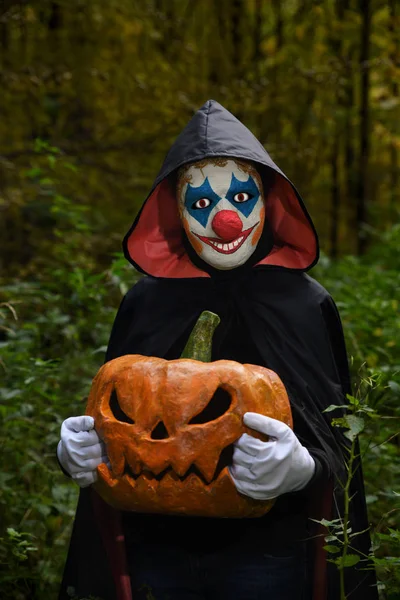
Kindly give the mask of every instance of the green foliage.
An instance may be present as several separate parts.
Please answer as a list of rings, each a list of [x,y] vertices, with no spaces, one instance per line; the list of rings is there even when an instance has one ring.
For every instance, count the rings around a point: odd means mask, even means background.
[[[68,544],[78,490],[60,471],[55,454],[62,420],[74,414],[82,414],[92,378],[102,363],[113,319],[122,294],[136,281],[137,275],[118,253],[110,269],[96,271],[88,242],[90,236],[86,222],[87,208],[57,193],[58,181],[54,176],[49,186],[55,238],[45,241],[49,244],[47,260],[40,259],[40,268],[35,277],[4,282],[0,292],[0,366],[1,376],[0,399],[2,466],[0,472],[0,581],[3,597],[12,600],[40,600],[55,597]],[[47,179],[51,167],[39,175]],[[57,152],[45,147],[51,156],[58,156]],[[34,544],[27,545],[32,536]]]
[[[328,561],[332,563],[338,568],[340,577],[340,600],[345,600],[349,597],[346,592],[350,595],[352,590],[345,590],[345,569],[367,561],[369,557],[358,554],[352,546],[354,539],[365,531],[352,531],[350,517],[350,506],[352,501],[351,492],[351,483],[358,465],[357,461],[359,457],[358,446],[358,435],[364,430],[366,417],[371,418],[375,417],[376,413],[368,404],[370,392],[379,387],[379,381],[377,377],[361,377],[356,395],[347,395],[348,404],[343,407],[331,405],[323,412],[328,412],[339,409],[345,412],[344,416],[332,419],[331,423],[334,427],[338,427],[344,430],[344,436],[350,441],[350,446],[343,446],[346,454],[346,480],[338,482],[343,490],[343,513],[341,517],[330,521],[324,519],[318,522],[326,528],[328,533],[325,537],[326,544],[324,548],[328,554]],[[364,568],[368,568],[367,563]]]
[[[400,490],[400,451],[399,447],[400,429],[400,347],[398,343],[400,331],[400,319],[398,291],[400,287],[399,226],[397,225],[383,234],[370,230],[376,242],[366,257],[362,259],[349,256],[335,263],[324,256],[313,273],[327,288],[335,299],[341,314],[349,354],[352,358],[351,365],[353,382],[360,393],[359,397],[349,397],[350,414],[335,419],[334,423],[347,429],[345,435],[351,442],[361,433],[360,440],[368,507],[371,523],[375,565],[380,579],[381,598],[395,598],[400,588],[400,566],[397,558],[400,554],[399,534],[400,528],[400,512],[397,507]],[[368,401],[360,404],[360,397]]]
[[[19,532],[10,527],[6,529],[5,537],[0,538],[0,582],[2,593],[5,598],[11,597],[17,600],[24,599],[31,586],[32,580],[32,572],[29,563],[29,554],[39,550],[32,543],[33,535],[23,532]],[[4,473],[2,479],[4,480]]]
[[[116,307],[121,296],[120,288],[126,285],[122,283],[119,260],[116,269],[97,274],[81,269],[69,270],[68,266],[52,272],[52,278],[39,283],[17,282],[3,287],[1,294],[17,313],[18,320],[13,319],[4,326],[5,335],[0,343],[2,376],[0,413],[1,417],[0,445],[2,449],[2,468],[0,474],[0,537],[4,528],[12,527],[34,537],[37,551],[26,558],[22,572],[16,560],[5,564],[8,587],[2,590],[4,598],[17,598],[16,591],[20,586],[19,580],[23,577],[26,590],[23,598],[49,598],[49,589],[55,589],[59,580],[71,529],[71,522],[77,497],[77,488],[61,474],[55,455],[62,420],[74,414],[82,414],[92,378],[102,362]],[[9,543],[4,535],[0,541],[0,555],[7,555]],[[135,279],[135,274],[131,271],[131,284]]]
[[[390,600],[394,600],[399,597],[400,593],[400,531],[388,527],[385,534],[375,530],[373,537],[373,544],[372,548],[373,554],[373,561],[377,570],[380,575],[381,579],[379,586],[381,592]]]

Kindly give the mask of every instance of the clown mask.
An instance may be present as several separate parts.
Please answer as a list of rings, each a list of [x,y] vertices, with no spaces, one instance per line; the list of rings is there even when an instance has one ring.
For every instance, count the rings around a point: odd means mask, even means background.
[[[265,209],[261,179],[255,168],[250,164],[243,161],[220,158],[206,159],[180,169],[177,192],[181,219],[189,241],[197,254],[207,263],[216,269],[225,270],[233,269],[244,264],[254,252],[262,233],[265,216]]]

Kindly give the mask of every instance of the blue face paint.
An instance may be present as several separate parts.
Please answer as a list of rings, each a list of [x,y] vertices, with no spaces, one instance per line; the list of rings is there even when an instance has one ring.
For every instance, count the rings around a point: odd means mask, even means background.
[[[188,184],[185,196],[185,206],[191,216],[197,220],[203,227],[206,227],[209,216],[214,207],[222,199],[212,189],[207,176],[202,185],[198,187],[194,187]],[[211,203],[205,208],[197,208],[194,206],[196,202],[203,198],[207,198]]]
[[[246,218],[250,215],[259,198],[260,193],[254,180],[250,175],[247,181],[244,182],[237,179],[232,172],[232,178],[229,190],[226,195],[226,197],[238,211],[240,211]],[[243,202],[238,202],[234,200],[234,196],[240,193],[247,193],[251,197]]]
[[[222,198],[214,192],[209,182],[207,176],[202,185],[198,187],[188,184],[185,196],[185,205],[190,215],[200,223],[204,227],[206,228],[210,213],[213,209]],[[246,217],[250,215],[259,198],[260,194],[254,179],[250,176],[247,181],[241,181],[237,179],[233,172],[230,187],[226,195],[226,197],[233,206]],[[206,208],[196,208],[195,203],[202,198],[208,199],[210,203]],[[233,199],[238,193],[245,193],[249,195],[249,199],[243,202],[238,202]]]

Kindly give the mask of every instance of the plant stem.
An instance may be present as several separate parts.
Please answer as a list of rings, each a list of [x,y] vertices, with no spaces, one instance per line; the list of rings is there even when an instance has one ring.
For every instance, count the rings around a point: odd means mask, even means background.
[[[182,353],[181,358],[187,358],[203,362],[211,362],[212,348],[212,339],[216,328],[220,322],[219,316],[209,311],[202,312],[193,329],[186,345]]]
[[[349,545],[349,532],[348,534],[349,518],[350,492],[350,486],[353,475],[353,465],[355,457],[355,453],[356,437],[352,442],[350,450],[350,455],[348,465],[348,470],[346,482],[344,489],[344,503],[343,526],[343,542],[342,565],[339,571],[340,575],[340,596],[341,600],[346,600],[345,585],[345,562]]]

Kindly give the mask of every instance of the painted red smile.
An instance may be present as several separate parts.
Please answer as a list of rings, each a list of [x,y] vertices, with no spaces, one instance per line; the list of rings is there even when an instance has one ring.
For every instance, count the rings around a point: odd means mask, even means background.
[[[247,230],[241,232],[239,236],[235,239],[229,242],[225,242],[219,238],[213,238],[200,235],[192,231],[193,234],[197,237],[204,243],[208,244],[215,250],[223,254],[231,254],[237,251],[243,244],[249,236],[254,229],[260,222],[257,222],[256,224]]]

